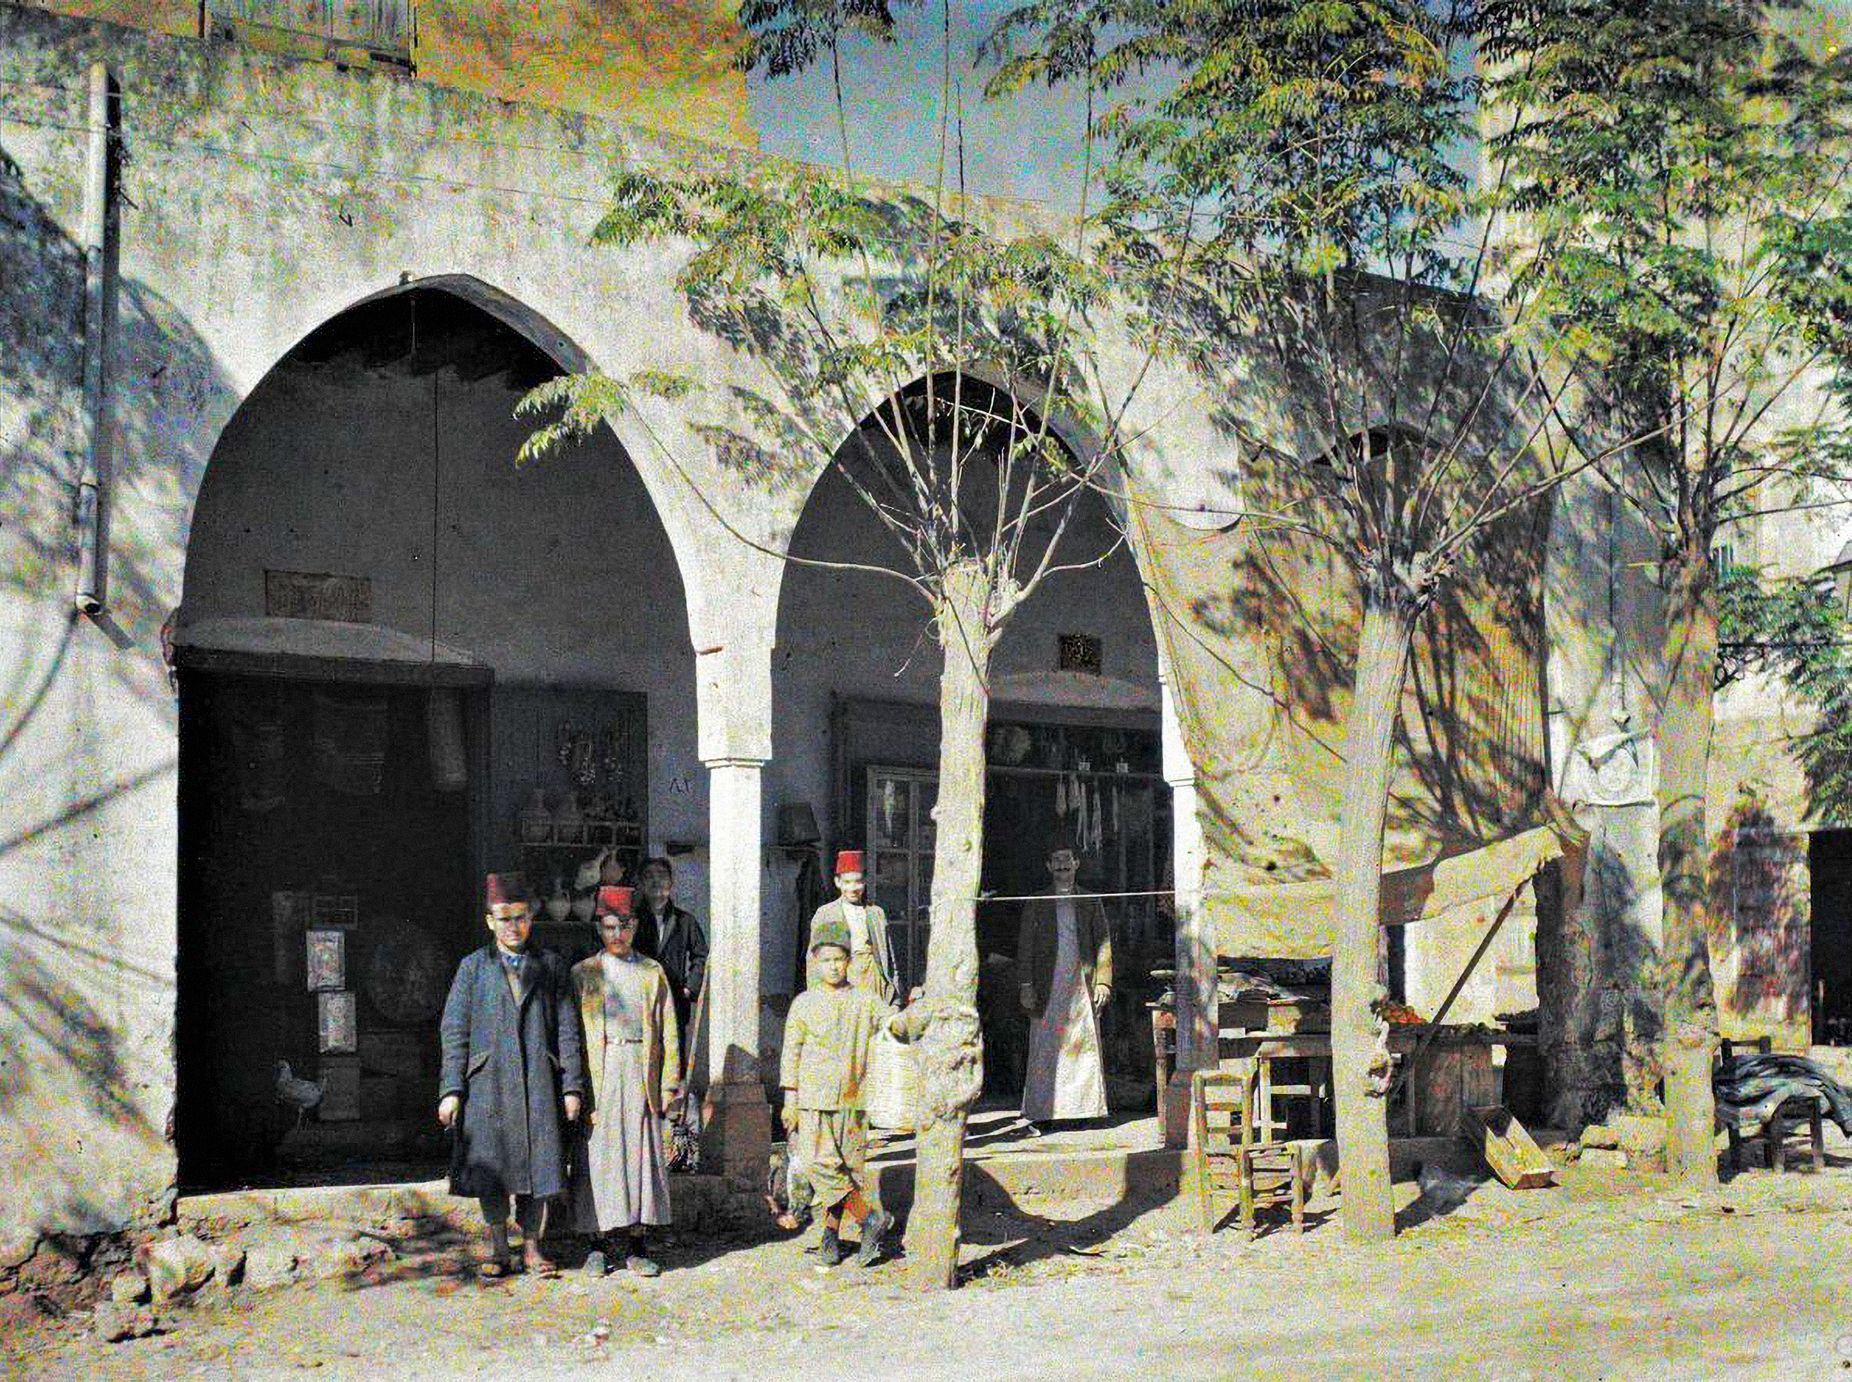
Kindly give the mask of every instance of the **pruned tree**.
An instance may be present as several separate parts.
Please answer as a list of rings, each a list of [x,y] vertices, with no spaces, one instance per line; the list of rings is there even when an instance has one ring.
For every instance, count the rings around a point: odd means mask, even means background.
[[[677,283],[691,320],[753,364],[764,387],[706,391],[698,380],[661,374],[566,376],[532,392],[522,408],[548,420],[528,442],[526,457],[625,412],[649,428],[645,397],[672,397],[691,410],[721,472],[693,463],[652,430],[657,445],[723,527],[784,561],[878,574],[914,592],[940,653],[938,794],[925,985],[916,1191],[907,1247],[919,1284],[946,1287],[957,1282],[964,1126],[983,1083],[976,929],[986,785],[984,748],[992,652],[1022,604],[1059,573],[1099,565],[1115,550],[1084,550],[1071,535],[1077,505],[1096,501],[1095,482],[1115,450],[1114,426],[1101,412],[1086,323],[1108,289],[1099,265],[1052,233],[996,234],[971,218],[955,173],[958,149],[947,78],[935,184],[923,190],[878,186],[856,177],[849,155],[856,132],[842,95],[841,58],[850,37],[891,39],[893,20],[887,4],[755,3],[741,10],[753,38],[746,63],[780,76],[827,58],[835,76],[843,168],[724,160],[625,171],[594,239],[599,246],[673,245],[685,253]],[[855,563],[816,560],[765,546],[731,519],[710,486],[803,484],[831,469],[878,520],[889,541]],[[1101,444],[1078,455],[1053,430],[1057,416],[1083,423]]]
[[[1817,27],[1819,12],[1780,0],[1660,0],[1646,7],[1618,7],[1591,0],[1488,0],[1482,24],[1492,75],[1487,94],[1502,127],[1493,152],[1511,171],[1500,191],[1513,285],[1576,337],[1599,371],[1606,417],[1643,438],[1604,471],[1659,545],[1667,609],[1656,734],[1660,769],[1658,862],[1663,894],[1663,1078],[1671,1169],[1694,1180],[1716,1178],[1711,1070],[1718,1028],[1707,944],[1705,805],[1719,649],[1717,541],[1730,525],[1779,510],[1843,502],[1847,455],[1830,384],[1852,341],[1852,219],[1848,213],[1848,54]],[[1589,433],[1571,428],[1567,444],[1587,453]]]
[[[1565,427],[1589,406],[1580,339],[1562,330],[1527,287],[1489,299],[1498,229],[1460,155],[1475,139],[1478,86],[1471,60],[1478,16],[1469,5],[1421,0],[1232,0],[1212,4],[1152,5],[1135,0],[1040,0],[1012,11],[992,37],[1003,89],[1033,81],[1077,83],[1112,95],[1100,121],[1113,146],[1101,220],[1167,262],[1217,304],[1227,339],[1219,342],[1185,323],[1170,340],[1207,371],[1242,352],[1268,360],[1294,400],[1305,441],[1297,450],[1231,405],[1226,422],[1243,444],[1243,500],[1233,518],[1276,540],[1312,540],[1341,556],[1361,604],[1334,875],[1337,913],[1332,978],[1332,1068],[1346,1231],[1360,1241],[1393,1234],[1385,1097],[1390,1083],[1380,1015],[1379,924],[1384,838],[1398,721],[1415,633],[1439,597],[1476,568],[1493,527],[1620,446],[1620,436],[1580,454],[1563,448]]]

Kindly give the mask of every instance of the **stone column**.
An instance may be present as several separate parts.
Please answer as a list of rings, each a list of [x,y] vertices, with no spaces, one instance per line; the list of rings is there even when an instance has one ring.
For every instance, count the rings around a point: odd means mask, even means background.
[[[760,969],[762,817],[761,773],[770,749],[770,648],[738,643],[697,650],[697,683],[700,753],[709,773],[710,954],[707,1001],[709,1080],[704,1109],[704,1151],[707,1164],[741,1187],[762,1184],[770,1145],[770,1113],[760,1069]]]
[[[1218,1056],[1215,993],[1215,952],[1200,894],[1204,880],[1204,842],[1197,809],[1196,769],[1186,750],[1170,679],[1162,677],[1162,770],[1171,792],[1176,929],[1175,943],[1176,1061],[1168,1088],[1160,1093],[1165,1102],[1161,1112],[1166,1146],[1179,1149],[1186,1144],[1190,1076],[1195,1070],[1215,1065]]]

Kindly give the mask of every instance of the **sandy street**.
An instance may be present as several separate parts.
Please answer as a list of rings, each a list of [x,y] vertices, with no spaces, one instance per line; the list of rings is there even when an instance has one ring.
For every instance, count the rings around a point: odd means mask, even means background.
[[[1747,1173],[1707,1197],[1684,1196],[1651,1177],[1572,1168],[1559,1188],[1519,1193],[1484,1184],[1452,1213],[1428,1215],[1412,1184],[1397,1185],[1410,1227],[1386,1249],[1348,1252],[1328,1219],[1300,1238],[1279,1230],[1249,1244],[1231,1227],[1206,1246],[1191,1231],[1187,1200],[1128,1215],[1113,1206],[1066,1205],[988,1213],[970,1229],[971,1283],[958,1293],[920,1297],[906,1290],[900,1264],[823,1271],[803,1242],[684,1242],[667,1251],[661,1279],[526,1279],[485,1287],[466,1274],[471,1242],[395,1240],[393,1257],[341,1281],[260,1291],[245,1287],[162,1314],[162,1334],[112,1345],[93,1337],[86,1316],[13,1324],[3,1348],[16,1376],[84,1378],[210,1376],[410,1377],[597,1374],[627,1377],[1097,1377],[1121,1376],[1824,1377],[1852,1373],[1852,1180],[1838,1155],[1825,1175]]]

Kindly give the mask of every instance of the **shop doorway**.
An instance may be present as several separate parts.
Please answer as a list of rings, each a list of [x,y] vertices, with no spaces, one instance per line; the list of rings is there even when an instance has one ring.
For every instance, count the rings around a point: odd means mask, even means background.
[[[1145,1001],[1155,995],[1151,970],[1171,967],[1174,925],[1153,894],[1169,885],[1169,790],[1160,777],[1161,696],[1156,642],[1143,582],[1107,496],[1078,494],[1071,511],[1040,513],[1027,523],[1031,544],[1048,542],[1049,576],[1014,613],[988,664],[987,805],[980,888],[1001,900],[1045,890],[1045,852],[1058,836],[1082,851],[1081,885],[1092,891],[1141,894],[1113,906],[1116,993],[1103,1021],[1110,1106],[1128,1113],[1152,1106],[1153,1050]],[[874,898],[888,912],[902,983],[918,983],[926,963],[939,734],[937,706],[943,660],[928,606],[910,584],[877,573],[907,569],[907,555],[838,464],[819,476],[791,537],[792,563],[783,575],[773,676],[774,750],[765,789],[781,811],[816,820],[825,863],[837,848],[867,850]],[[985,1032],[987,1093],[1000,1101],[1020,1094],[1027,1027],[1015,975],[1021,903],[1002,900],[978,907],[979,1003]],[[872,416],[838,456],[844,464],[898,457],[900,441]],[[966,402],[1000,418],[1020,415],[1007,394],[966,377],[960,384]],[[931,417],[924,380],[900,391],[905,418]],[[906,445],[937,455],[932,426],[907,422]],[[791,909],[793,932],[814,903],[805,897]]]
[[[1049,887],[1045,856],[1056,840],[1075,848],[1081,859],[1080,890],[1108,895],[1105,906],[1114,931],[1115,993],[1100,1022],[1110,1101],[1117,1108],[1144,1108],[1154,1095],[1150,1025],[1146,1006],[1163,987],[1150,976],[1170,967],[1174,953],[1174,914],[1162,894],[1171,879],[1169,791],[1159,772],[1159,737],[1153,727],[1037,719],[1006,709],[993,718],[987,733],[988,764],[982,889],[987,898],[978,907],[979,1003],[986,1043],[986,1094],[1012,1101],[1022,1093],[1028,1023],[1019,1007],[1016,962],[1023,899]],[[863,753],[890,751],[931,731],[925,724],[907,728],[922,711],[897,705],[857,705],[838,717],[852,737],[854,787],[844,813],[862,821],[875,902],[886,912],[903,990],[923,982],[927,950],[937,776],[931,768],[864,760]]]
[[[447,279],[363,301],[312,331],[251,391],[222,433],[201,485],[188,540],[184,603],[171,622],[182,698],[178,1113],[182,1176],[192,1189],[433,1175],[447,1155],[435,1121],[438,1010],[459,957],[482,943],[482,874],[522,870],[537,893],[537,942],[571,956],[592,949],[590,878],[632,873],[652,841],[701,839],[693,661],[679,563],[641,475],[614,434],[602,430],[531,466],[515,462],[534,425],[515,410],[528,389],[558,374],[574,348],[534,314],[475,280]],[[678,901],[703,914],[698,866],[678,875]],[[653,798],[653,780],[681,786]]]
[[[1852,1045],[1852,829],[1813,831],[1808,845],[1811,882],[1810,998],[1812,1015],[1812,1041],[1822,1045]]]
[[[180,669],[180,885],[178,1053],[181,1078],[175,1128],[183,1186],[216,1186],[436,1175],[446,1153],[431,1113],[438,1068],[437,1021],[451,974],[462,955],[480,943],[474,896],[479,871],[487,680],[439,687],[401,679],[419,668],[353,668],[350,679],[294,672],[280,660],[226,672],[224,658],[182,658]]]

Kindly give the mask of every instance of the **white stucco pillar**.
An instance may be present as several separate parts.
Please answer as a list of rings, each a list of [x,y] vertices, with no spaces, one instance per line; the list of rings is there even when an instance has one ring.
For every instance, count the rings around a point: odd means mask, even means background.
[[[1204,840],[1197,809],[1196,769],[1184,743],[1173,686],[1167,672],[1160,677],[1162,701],[1162,771],[1171,791],[1173,876],[1175,889],[1176,934],[1175,938],[1176,1060],[1169,1086],[1164,1092],[1163,1127],[1166,1146],[1183,1147],[1188,1139],[1187,1114],[1190,1076],[1195,1070],[1215,1065],[1218,1057],[1215,994],[1215,955],[1201,896],[1205,871]]]
[[[765,643],[738,638],[726,644],[697,649],[697,699],[700,754],[709,772],[709,873],[710,955],[708,974],[708,1087],[704,1108],[706,1160],[730,1179],[743,1184],[762,1181],[770,1145],[770,1112],[760,1069],[762,769],[770,754],[770,647]]]
[[[710,808],[709,876],[712,956],[709,969],[709,1084],[758,1082],[759,999],[760,995],[761,760],[722,759],[708,763]]]

